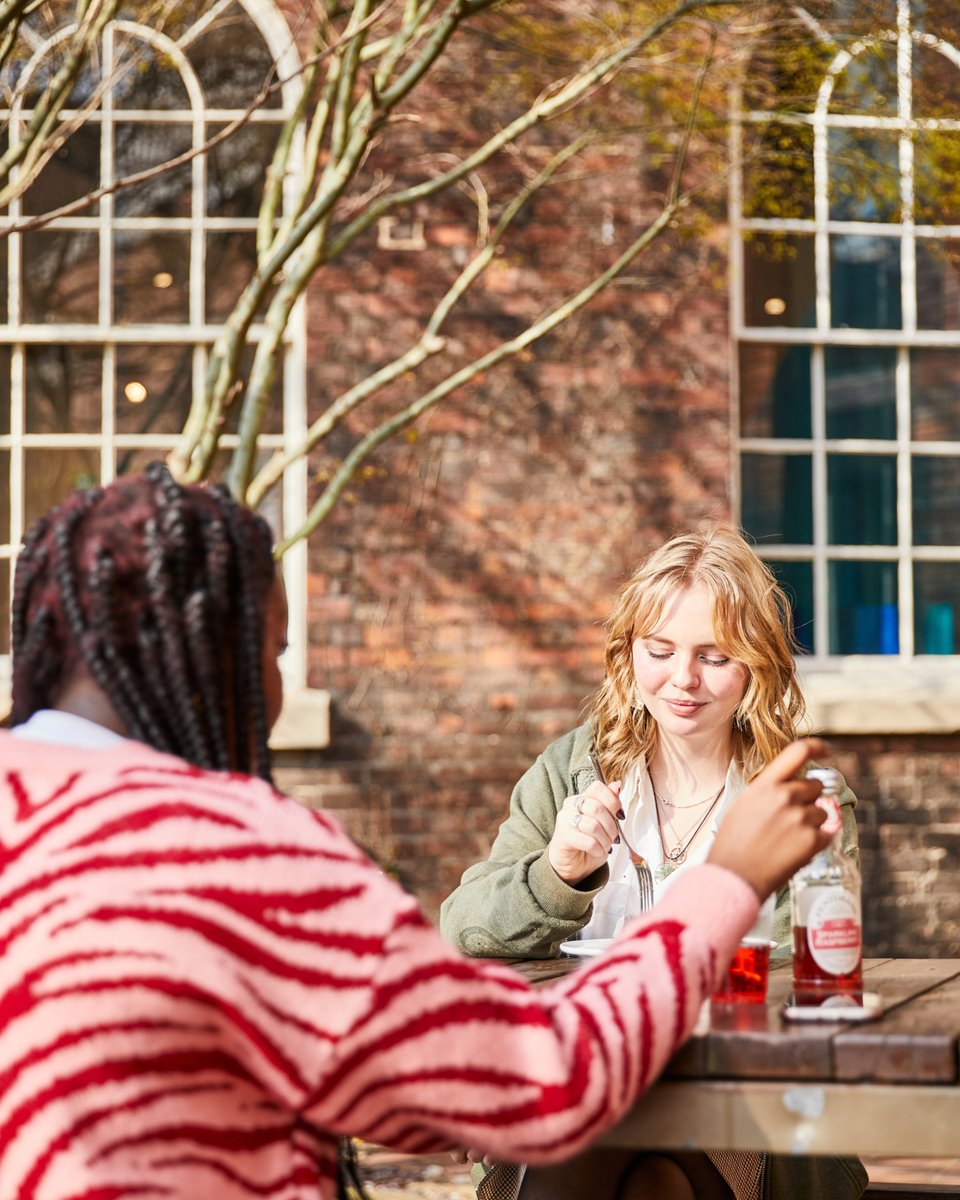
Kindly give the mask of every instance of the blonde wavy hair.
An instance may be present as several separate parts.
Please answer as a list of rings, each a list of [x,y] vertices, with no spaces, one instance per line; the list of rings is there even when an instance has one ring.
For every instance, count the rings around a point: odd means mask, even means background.
[[[715,638],[720,653],[748,668],[747,690],[734,715],[734,757],[745,779],[750,780],[795,737],[806,708],[796,679],[795,642],[790,604],[771,571],[735,527],[713,523],[675,537],[646,557],[621,591],[607,625],[604,681],[590,704],[599,755],[608,778],[621,780],[635,759],[642,755],[649,761],[657,745],[658,725],[638,700],[633,662],[634,639],[650,635],[658,628],[669,598],[679,590],[699,583],[712,595]]]

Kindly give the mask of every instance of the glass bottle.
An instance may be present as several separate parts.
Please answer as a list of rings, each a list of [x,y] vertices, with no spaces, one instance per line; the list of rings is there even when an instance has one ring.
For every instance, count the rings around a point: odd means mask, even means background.
[[[849,995],[862,992],[862,948],[861,883],[859,869],[842,850],[842,816],[837,799],[840,789],[840,776],[833,768],[817,768],[809,771],[807,777],[821,780],[823,791],[817,802],[829,812],[825,828],[834,832],[831,843],[795,874],[790,884],[793,943],[793,983],[795,993],[807,995],[813,1004],[832,995]]]

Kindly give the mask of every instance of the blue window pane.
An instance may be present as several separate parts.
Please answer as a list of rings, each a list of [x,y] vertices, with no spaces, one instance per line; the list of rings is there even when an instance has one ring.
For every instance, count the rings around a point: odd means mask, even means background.
[[[960,507],[957,500],[960,495],[960,457],[932,457],[914,456],[912,468],[913,539],[915,545],[960,545]]]
[[[826,394],[826,432],[828,438],[861,438],[894,439],[896,435],[896,413],[895,380],[896,352],[895,348],[851,347],[827,347],[825,354]]]
[[[831,654],[895,654],[899,653],[897,567],[895,563],[859,562],[830,562],[828,566],[829,596],[829,648]]]
[[[812,483],[811,460],[810,455],[779,455],[744,454],[741,458],[741,475],[742,523],[747,532],[758,542],[809,545],[812,541]]]
[[[958,654],[958,636],[960,632],[960,563],[914,563],[915,648],[917,654]]]
[[[830,241],[831,324],[833,328],[893,329],[901,328],[900,241],[896,238],[846,234],[833,236]]]
[[[807,438],[811,436],[811,390],[810,347],[769,344],[741,343],[739,353],[741,435],[745,437],[778,437]]]
[[[784,561],[768,561],[767,565],[773,570],[790,603],[795,637],[802,651],[808,653],[813,653],[814,641],[813,569],[810,562]]]
[[[765,233],[749,235],[744,240],[744,297],[745,319],[748,326],[810,327],[815,324],[815,292],[814,241],[811,235]]]
[[[896,545],[896,458],[892,455],[853,455],[831,454],[827,456],[828,541],[832,544],[867,545]]]

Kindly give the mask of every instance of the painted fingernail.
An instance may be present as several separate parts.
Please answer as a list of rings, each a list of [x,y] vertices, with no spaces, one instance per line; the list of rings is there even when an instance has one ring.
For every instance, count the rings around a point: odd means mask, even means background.
[[[622,809],[618,809],[616,816],[619,821],[625,819],[625,813]]]
[[[615,843],[613,844],[620,844],[621,840],[621,839],[619,835],[615,838]]]

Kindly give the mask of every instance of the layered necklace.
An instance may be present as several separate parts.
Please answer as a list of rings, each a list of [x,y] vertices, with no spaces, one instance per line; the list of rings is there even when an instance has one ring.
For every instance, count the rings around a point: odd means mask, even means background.
[[[714,796],[691,804],[679,805],[659,797],[651,777],[651,787],[654,795],[658,827],[664,857],[672,863],[678,865],[685,861],[688,849],[714,810],[725,790],[726,782],[722,783],[720,788]],[[685,838],[681,838],[671,850],[667,849],[664,833],[665,818],[661,813],[661,808],[690,809],[700,807],[707,804],[706,810],[692,831]]]

